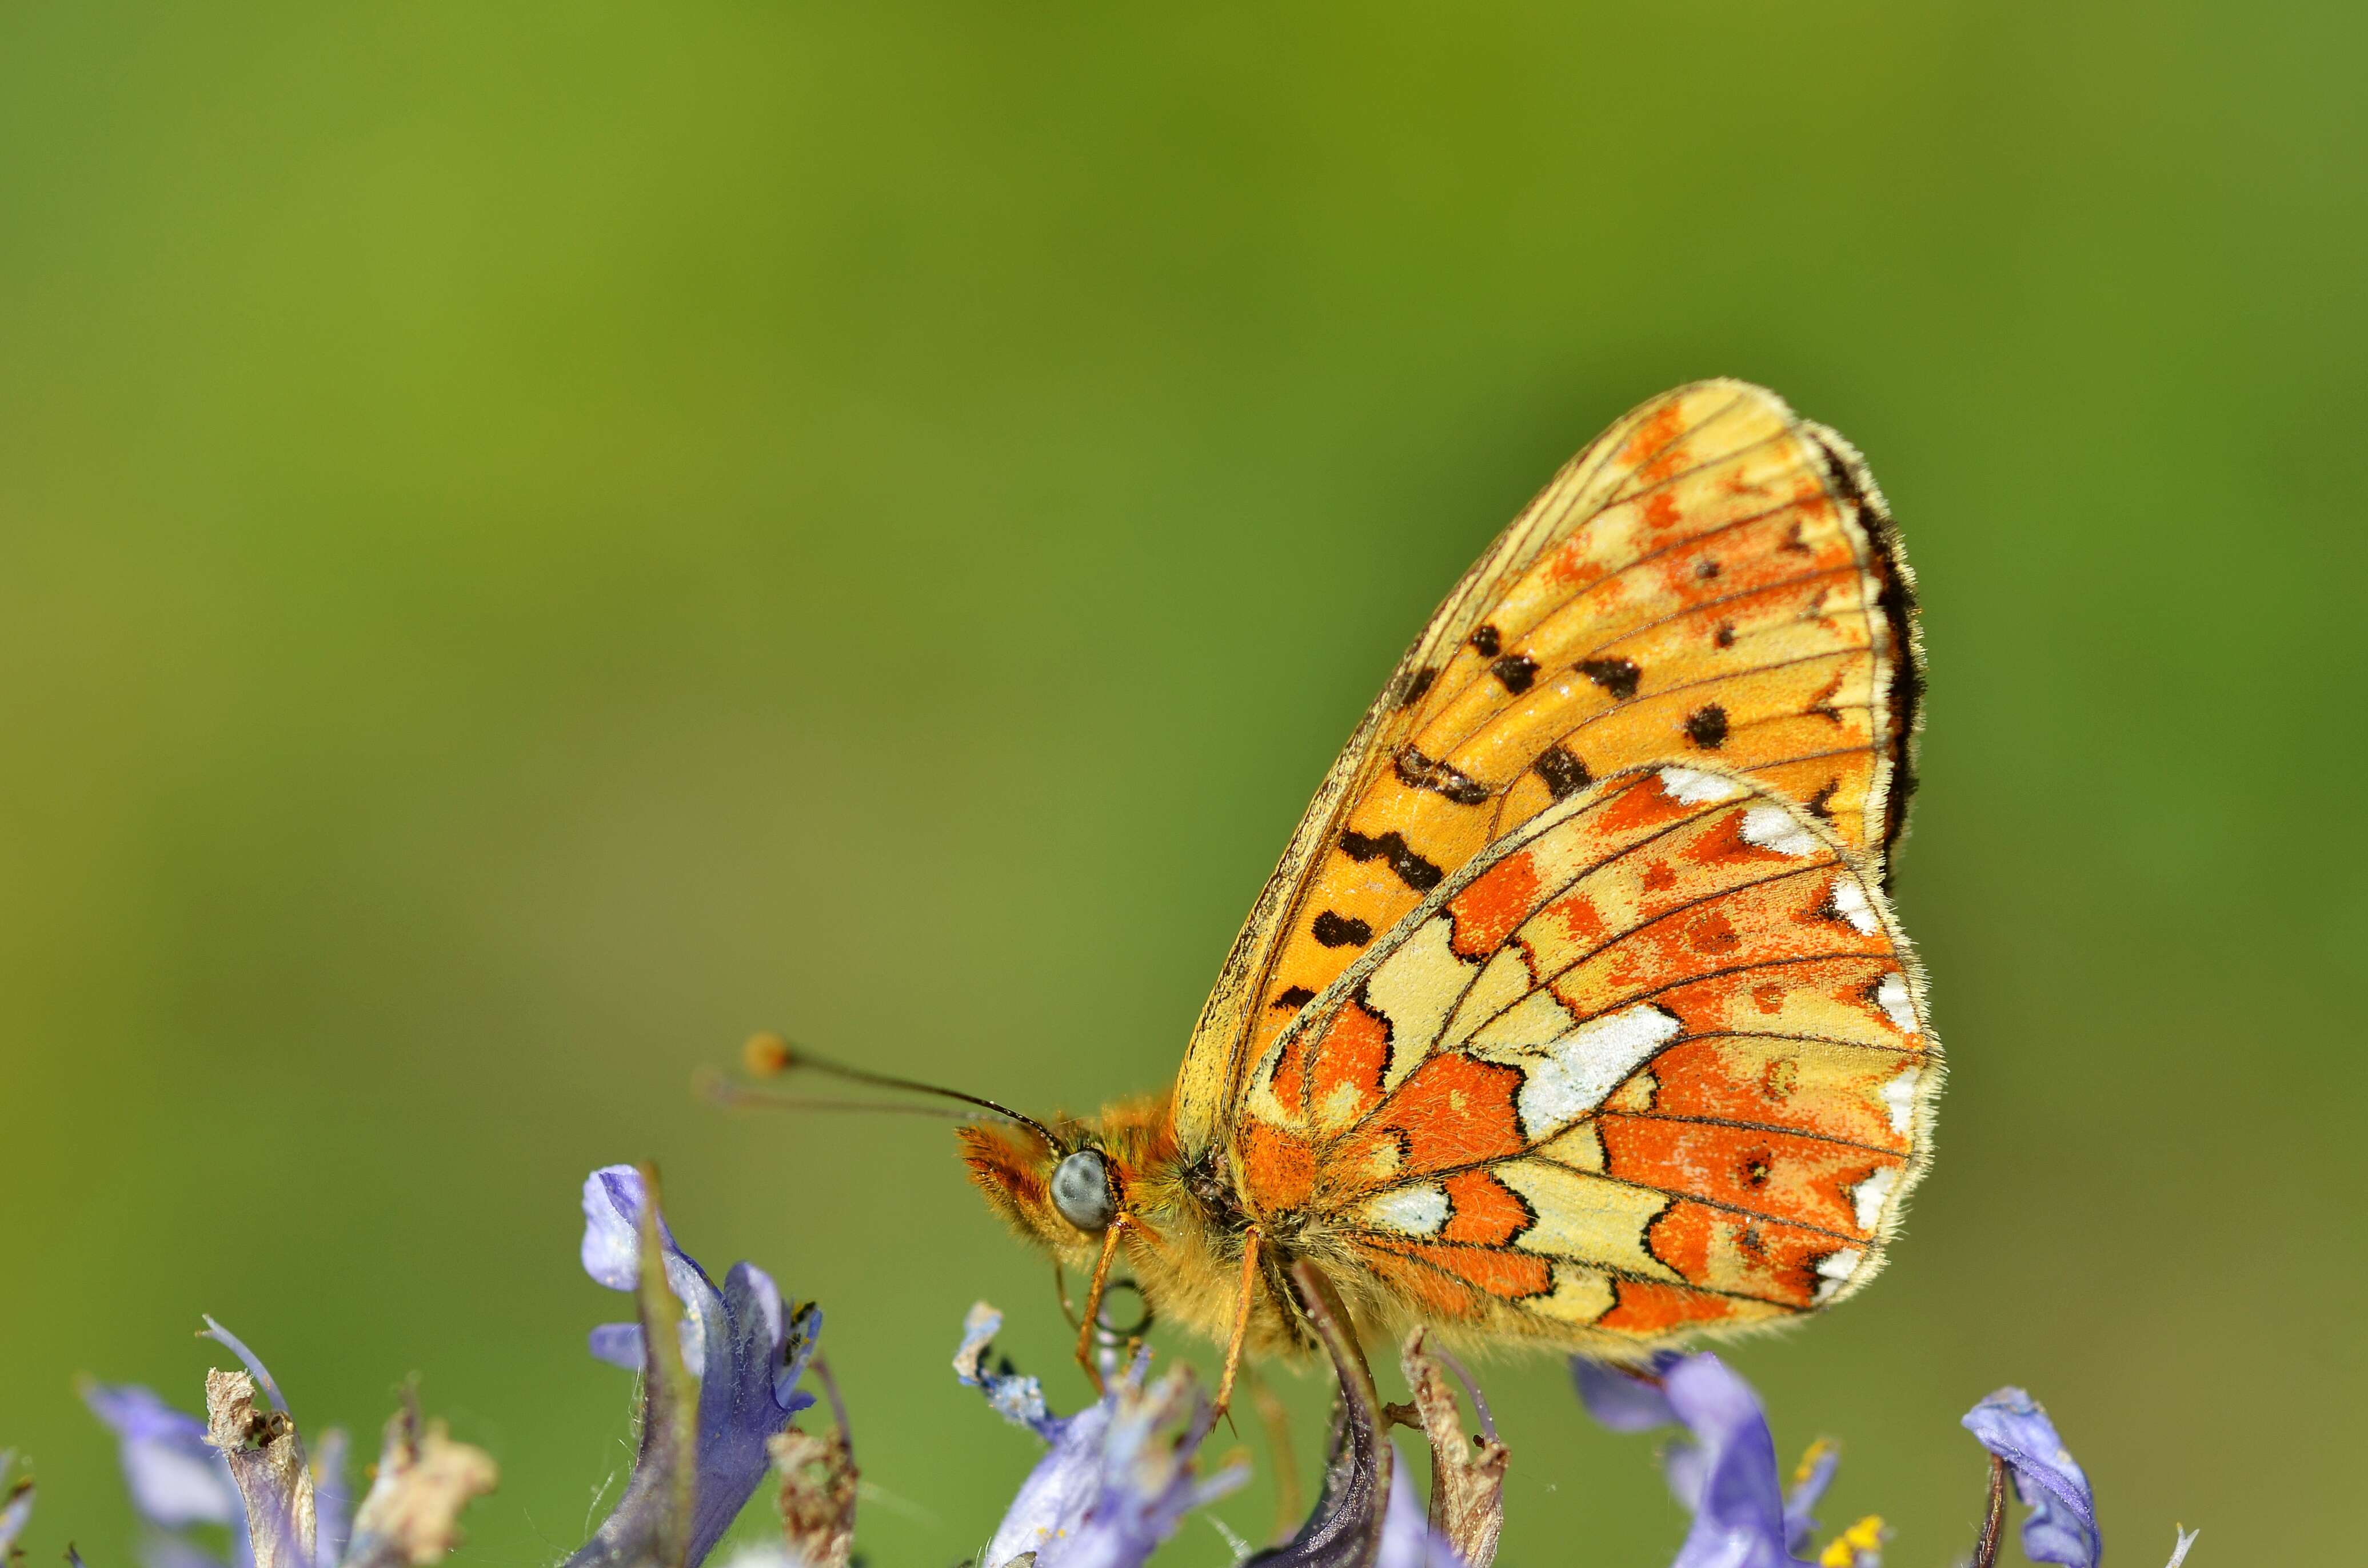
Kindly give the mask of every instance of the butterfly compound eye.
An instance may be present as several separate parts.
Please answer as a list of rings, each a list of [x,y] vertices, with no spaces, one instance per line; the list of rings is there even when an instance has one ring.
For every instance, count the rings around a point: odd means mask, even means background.
[[[1116,1217],[1117,1205],[1111,1188],[1108,1164],[1101,1152],[1085,1148],[1064,1157],[1053,1174],[1052,1195],[1053,1204],[1063,1217],[1082,1230],[1098,1233],[1106,1229]]]

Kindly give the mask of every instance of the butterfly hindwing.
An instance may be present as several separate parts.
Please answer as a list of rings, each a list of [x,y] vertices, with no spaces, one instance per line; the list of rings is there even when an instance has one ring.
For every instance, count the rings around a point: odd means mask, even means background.
[[[1565,798],[1445,878],[1297,1017],[1247,1074],[1231,1147],[1235,1177],[1254,1216],[1344,1248],[1406,1308],[1436,1321],[1624,1354],[1699,1328],[1771,1321],[1821,1306],[1864,1282],[1925,1156],[1941,1057],[1923,1023],[1920,980],[1870,871],[1827,823],[1744,773],[1672,766],[1622,774]]]
[[[1873,482],[1845,441],[1797,417],[1773,394],[1736,381],[1706,381],[1665,394],[1627,415],[1564,470],[1477,563],[1425,630],[1326,781],[1241,936],[1191,1040],[1175,1101],[1175,1131],[1187,1149],[1219,1143],[1235,1114],[1244,1074],[1306,1006],[1437,888],[1522,824],[1625,768],[1676,759],[1737,772],[1809,812],[1840,847],[1864,858],[1877,880],[1904,811],[1918,676],[1907,574]]]

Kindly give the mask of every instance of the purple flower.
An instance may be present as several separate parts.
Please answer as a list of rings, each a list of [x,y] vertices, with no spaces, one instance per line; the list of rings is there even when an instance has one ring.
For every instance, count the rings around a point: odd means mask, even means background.
[[[1175,1531],[1186,1513],[1235,1489],[1247,1477],[1245,1468],[1230,1467],[1202,1480],[1195,1472],[1195,1456],[1213,1420],[1210,1406],[1181,1366],[1153,1381],[1145,1351],[1110,1379],[1103,1398],[1071,1417],[1051,1415],[1037,1381],[986,1360],[1001,1315],[982,1302],[969,1312],[954,1367],[962,1382],[981,1389],[998,1414],[1045,1439],[1050,1449],[1024,1483],[982,1559],[984,1568],[999,1568],[1032,1551],[1037,1568],[1134,1568]]]
[[[2044,1409],[2021,1388],[2005,1387],[1989,1395],[1962,1418],[1962,1424],[1988,1451],[2006,1463],[2018,1495],[2031,1509],[2021,1531],[2025,1554],[2034,1562],[2092,1568],[2102,1553],[2091,1488],[2084,1471],[2066,1449]]]
[[[1673,1568],[1794,1568],[1816,1530],[1812,1511],[1832,1477],[1836,1461],[1829,1449],[1814,1449],[1789,1494],[1780,1481],[1774,1444],[1762,1407],[1748,1384],[1714,1355],[1661,1355],[1643,1375],[1574,1361],[1574,1376],[1590,1412],[1613,1430],[1634,1432],[1674,1422],[1686,1427],[1690,1439],[1671,1444],[1663,1460],[1670,1489],[1695,1517]]]
[[[92,1383],[82,1390],[86,1406],[116,1435],[125,1483],[136,1510],[145,1522],[168,1531],[197,1524],[233,1525],[244,1517],[237,1491],[220,1455],[207,1442],[204,1422],[170,1406],[145,1386]]]
[[[1674,1351],[1658,1352],[1645,1369],[1630,1370],[1576,1357],[1570,1361],[1573,1378],[1584,1405],[1599,1423],[1615,1432],[1633,1434],[1679,1423],[1662,1388],[1661,1378],[1682,1358]]]
[[[677,1332],[682,1365],[697,1385],[690,1512],[685,1568],[696,1568],[731,1525],[770,1469],[767,1442],[814,1399],[795,1389],[821,1326],[821,1313],[811,1306],[790,1317],[772,1278],[748,1263],[734,1264],[720,1290],[699,1264],[677,1247],[661,1215],[652,1214],[665,1278],[682,1311]],[[666,1426],[663,1369],[651,1369],[644,1324],[617,1323],[592,1331],[589,1349],[600,1359],[644,1372],[644,1439],[632,1481],[609,1520],[570,1562],[577,1568],[634,1561],[656,1535],[680,1479],[653,1444],[652,1432]],[[597,1282],[620,1291],[636,1290],[645,1184],[632,1166],[614,1165],[592,1172],[583,1186],[585,1271]]]
[[[175,1409],[144,1386],[91,1384],[82,1390],[87,1406],[119,1438],[121,1465],[136,1512],[150,1528],[139,1550],[146,1568],[225,1568],[222,1558],[184,1533],[194,1526],[228,1526],[235,1568],[254,1568],[256,1508],[270,1521],[276,1551],[298,1551],[311,1540],[305,1568],[337,1568],[347,1542],[349,1494],[345,1471],[347,1442],[342,1430],[328,1429],[308,1466],[278,1386],[259,1359],[244,1343],[209,1316],[200,1335],[230,1348],[246,1369],[249,1383],[265,1391],[295,1470],[268,1483],[250,1475],[261,1490],[252,1498],[243,1492],[238,1466],[247,1458],[244,1449],[217,1443],[204,1420]]]
[[[0,1564],[10,1561],[15,1542],[29,1517],[34,1504],[34,1485],[29,1478],[23,1478],[0,1488]],[[0,1450],[0,1483],[5,1483],[15,1460],[14,1450]]]
[[[117,1437],[120,1467],[135,1510],[148,1528],[138,1552],[144,1568],[223,1568],[222,1560],[184,1533],[192,1526],[223,1525],[231,1528],[232,1563],[249,1568],[254,1560],[243,1502],[222,1455],[207,1442],[205,1423],[169,1405],[145,1386],[89,1383],[81,1390],[87,1407]]]

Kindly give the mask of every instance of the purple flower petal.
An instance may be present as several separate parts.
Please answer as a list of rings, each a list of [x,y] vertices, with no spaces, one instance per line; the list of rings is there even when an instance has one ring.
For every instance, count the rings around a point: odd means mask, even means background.
[[[1135,1568],[1175,1531],[1186,1513],[1231,1491],[1247,1478],[1246,1470],[1234,1466],[1204,1479],[1195,1473],[1196,1456],[1213,1419],[1187,1370],[1178,1367],[1156,1381],[1148,1378],[1148,1351],[1113,1379],[1102,1399],[1070,1418],[1050,1416],[1035,1380],[984,1368],[999,1314],[982,1302],[969,1313],[955,1370],[964,1383],[983,1390],[1000,1415],[1045,1437],[1051,1449],[1025,1481],[981,1561],[988,1568],[997,1568],[1032,1551],[1037,1568]]]
[[[613,1165],[590,1173],[583,1186],[582,1205],[586,1223],[580,1253],[585,1270],[595,1281],[613,1290],[631,1291],[634,1287],[637,1229],[643,1188],[639,1173],[631,1165]],[[680,1332],[684,1359],[695,1379],[700,1376],[706,1362],[705,1336],[708,1325],[707,1307],[715,1295],[715,1288],[700,1266],[679,1248],[661,1217],[660,1229],[667,1280],[685,1308]]]
[[[2019,1495],[2032,1510],[2022,1530],[2025,1554],[2035,1562],[2091,1568],[2102,1552],[2090,1484],[2044,1412],[2024,1391],[2010,1386],[1995,1392],[1961,1419],[1987,1450],[2008,1463]]]
[[[236,1336],[209,1315],[200,1314],[207,1326],[198,1336],[211,1339],[232,1350],[269,1399],[273,1409],[285,1413],[290,1410],[274,1379],[259,1358]]]
[[[640,1324],[620,1323],[599,1325],[590,1331],[587,1346],[593,1358],[626,1370],[639,1372],[645,1367],[646,1347]]]
[[[352,1527],[352,1498],[346,1463],[350,1441],[342,1428],[330,1428],[323,1433],[313,1454],[315,1527],[315,1561],[319,1568],[336,1568],[345,1556]]]
[[[1394,1464],[1381,1543],[1374,1568],[1465,1568],[1451,1542],[1429,1524],[1426,1503],[1419,1497],[1407,1475],[1402,1452]]]
[[[1016,1372],[1007,1360],[997,1369],[989,1369],[986,1358],[1003,1321],[1001,1313],[983,1301],[974,1304],[966,1315],[962,1337],[952,1363],[959,1381],[985,1392],[989,1405],[1007,1421],[1032,1431],[1049,1442],[1056,1438],[1061,1424],[1049,1413],[1039,1379]]]
[[[1600,1423],[1614,1432],[1634,1433],[1679,1423],[1679,1417],[1657,1381],[1680,1358],[1673,1352],[1661,1352],[1642,1372],[1604,1365],[1577,1356],[1571,1358],[1571,1370],[1580,1396],[1588,1410]]]
[[[33,1507],[35,1494],[33,1483],[28,1479],[0,1486],[0,1564],[9,1562],[15,1542],[28,1520]],[[15,1459],[14,1450],[0,1450],[0,1483],[5,1483]]]
[[[1772,1440],[1760,1403],[1748,1383],[1714,1355],[1703,1354],[1683,1358],[1665,1374],[1665,1391],[1671,1406],[1692,1437],[1699,1461],[1694,1525],[1672,1568],[1789,1568],[1788,1529]]]
[[[222,1457],[207,1444],[204,1426],[197,1418],[166,1405],[153,1391],[135,1385],[90,1384],[82,1391],[87,1407],[117,1436],[126,1485],[137,1511],[146,1522],[167,1530],[200,1524],[244,1526],[244,1506]]]
[[[679,1340],[684,1366],[696,1383],[695,1476],[686,1568],[696,1568],[741,1512],[771,1467],[767,1444],[812,1397],[795,1389],[811,1354],[821,1314],[810,1307],[793,1318],[785,1312],[780,1290],[768,1273],[746,1263],[734,1265],[721,1290],[695,1261],[678,1248],[662,1216],[655,1215],[667,1288],[683,1304]],[[644,1187],[633,1166],[610,1166],[591,1173],[582,1189],[586,1227],[580,1252],[587,1275],[612,1289],[635,1289]],[[643,1538],[648,1532],[638,1512],[668,1506],[667,1487],[631,1483],[608,1523],[571,1562],[586,1565],[614,1561],[620,1543]],[[611,1324],[592,1330],[588,1346],[595,1357],[636,1370],[646,1370],[647,1343],[641,1324]],[[659,1396],[659,1378],[644,1378],[645,1427],[650,1400]]]
[[[1806,1470],[1786,1492],[1783,1503],[1788,1549],[1797,1554],[1805,1553],[1818,1528],[1814,1511],[1829,1485],[1839,1465],[1839,1449],[1822,1441],[1814,1447],[1805,1461]]]

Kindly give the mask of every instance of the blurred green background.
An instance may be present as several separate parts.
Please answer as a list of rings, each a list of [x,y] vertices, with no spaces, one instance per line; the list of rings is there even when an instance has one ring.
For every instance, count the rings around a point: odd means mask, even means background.
[[[1756,378],[1859,442],[1892,496],[1925,584],[1933,678],[1924,790],[1899,879],[1954,1066],[1936,1167],[1882,1285],[1801,1335],[1738,1348],[1790,1453],[1821,1432],[1846,1444],[1827,1527],[1882,1511],[1903,1564],[1948,1562],[1969,1545],[1985,1470],[1956,1415],[2003,1381],[2036,1390],[2093,1474],[2117,1560],[2159,1562],[2177,1520],[2206,1528],[2195,1564],[2329,1561],[2357,1551],[2356,1462],[2368,1445],[2361,1179],[2368,843],[2361,820],[2368,115],[2357,9],[2225,5],[1167,7],[532,4],[195,7],[32,3],[0,11],[0,1435],[38,1462],[33,1561],[128,1562],[132,1521],[74,1375],[144,1381],[196,1403],[210,1310],[264,1351],[305,1423],[376,1426],[403,1375],[505,1467],[465,1561],[525,1568],[575,1547],[628,1458],[631,1380],[586,1358],[582,1335],[622,1306],[577,1270],[577,1184],[597,1163],[659,1159],[680,1234],[714,1268],[746,1256],[825,1305],[871,1493],[860,1537],[876,1564],[947,1564],[978,1549],[1034,1450],[952,1383],[945,1362],[973,1297],[1011,1310],[1008,1348],[1076,1403],[1046,1268],[988,1220],[931,1122],[727,1119],[686,1088],[758,1025],[1043,1109],[1163,1085],[1220,956],[1329,756],[1452,578],[1568,453],[1644,396],[1705,373]],[[1489,1380],[1515,1450],[1508,1563],[1663,1562],[1683,1528],[1642,1441],[1593,1430],[1552,1362],[1513,1360]],[[1165,1561],[1226,1561],[1197,1519]],[[1256,1492],[1220,1511],[1256,1536],[1271,1506]]]

